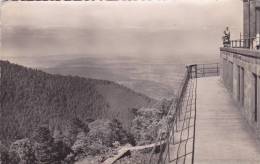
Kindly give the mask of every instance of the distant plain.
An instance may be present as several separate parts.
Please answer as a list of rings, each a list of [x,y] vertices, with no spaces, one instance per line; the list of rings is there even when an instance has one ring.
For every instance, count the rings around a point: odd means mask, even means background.
[[[178,85],[184,74],[185,69],[185,65],[202,62],[216,62],[218,55],[208,55],[209,50],[197,55],[197,49],[202,43],[197,43],[193,38],[200,38],[201,41],[205,37],[202,31],[193,32],[187,31],[180,31],[178,32],[169,30],[151,31],[146,31],[143,29],[98,29],[95,31],[87,29],[79,29],[60,27],[62,28],[40,28],[18,27],[7,26],[3,28],[2,39],[3,42],[1,59],[34,68],[40,69],[49,73],[67,75],[80,76],[88,78],[111,80],[156,99],[169,98],[173,97],[179,85]],[[190,47],[185,48],[185,44]],[[185,32],[185,36],[181,35]],[[186,36],[194,36],[191,38]]]

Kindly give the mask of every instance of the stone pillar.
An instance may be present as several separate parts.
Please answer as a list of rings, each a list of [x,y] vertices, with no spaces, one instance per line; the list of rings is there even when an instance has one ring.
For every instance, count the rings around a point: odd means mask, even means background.
[[[256,33],[260,33],[260,7],[258,8],[256,8]]]
[[[0,0],[0,59],[1,61],[2,51],[2,2],[3,4],[2,0]],[[0,84],[1,84],[2,70],[0,66]]]
[[[0,0],[0,55],[1,57],[2,49],[2,3],[4,3]]]
[[[244,12],[243,17],[244,22],[243,23],[243,32],[244,38],[253,37],[255,37],[258,29],[259,21],[260,18],[258,14],[259,10],[258,4],[259,6],[260,2],[259,0],[243,0],[243,8]]]
[[[256,8],[255,4],[257,2],[253,0],[253,1],[251,0],[250,3],[250,37],[255,37],[256,35]]]
[[[243,32],[244,38],[248,37],[249,35],[249,4],[248,0],[244,0],[243,7]]]

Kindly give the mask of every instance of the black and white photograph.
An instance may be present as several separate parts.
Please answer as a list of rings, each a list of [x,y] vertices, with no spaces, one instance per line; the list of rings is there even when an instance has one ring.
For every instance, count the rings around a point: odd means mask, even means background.
[[[260,164],[260,0],[0,0],[0,164]]]

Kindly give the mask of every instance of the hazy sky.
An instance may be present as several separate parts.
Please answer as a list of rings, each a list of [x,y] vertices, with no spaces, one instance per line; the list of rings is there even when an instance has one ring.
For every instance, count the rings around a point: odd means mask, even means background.
[[[225,25],[229,25],[234,29],[241,29],[242,13],[242,2],[238,0],[167,0],[162,2],[153,0],[152,2],[69,2],[6,2],[2,8],[2,20],[5,25],[21,25],[25,26],[30,25],[38,27],[65,26],[76,27],[87,27],[91,28],[95,27],[104,28],[112,28],[116,27],[123,28],[169,28],[173,29],[180,28],[184,29],[205,28],[210,28],[214,30],[221,28]]]
[[[225,26],[230,26],[232,37],[237,39],[242,31],[242,1],[238,0],[169,0],[161,1],[154,0],[150,1],[127,2],[129,1],[107,2],[92,1],[86,2],[5,2],[2,8],[2,22],[4,28],[15,29],[8,33],[3,33],[7,39],[6,46],[3,56],[15,56],[20,57],[28,54],[38,56],[45,54],[49,55],[62,54],[84,54],[85,56],[102,54],[107,56],[115,54],[124,55],[131,55],[139,57],[176,55],[173,57],[185,58],[183,54],[190,54],[186,58],[195,58],[211,57],[218,58],[219,48]],[[24,31],[24,27],[31,29],[38,29],[38,32],[28,31]],[[55,29],[72,29],[69,31],[55,32]],[[49,29],[45,30],[39,31],[39,29]],[[14,30],[18,27],[17,31]]]

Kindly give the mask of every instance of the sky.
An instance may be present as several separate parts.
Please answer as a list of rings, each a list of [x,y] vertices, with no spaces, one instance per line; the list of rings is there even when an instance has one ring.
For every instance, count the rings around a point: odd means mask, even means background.
[[[139,56],[168,56],[170,54],[179,55],[179,58],[185,58],[184,54],[192,54],[196,58],[214,55],[215,59],[218,53],[218,49],[221,44],[221,37],[226,26],[230,26],[232,37],[237,39],[242,31],[242,1],[236,0],[168,0],[160,1],[153,0],[151,1],[144,1],[130,2],[126,1],[108,2],[93,1],[85,2],[6,2],[1,6],[2,11],[1,20],[4,29],[2,35],[8,39],[3,39],[3,51],[2,56],[22,57],[26,54],[33,53],[39,55],[46,54],[50,55],[63,54],[80,54],[84,53],[87,57],[91,54],[99,55],[106,54],[113,56],[113,54]],[[37,36],[30,35],[33,29],[37,29]],[[84,31],[80,34],[79,35],[79,31]],[[47,48],[38,48],[43,46]],[[27,28],[31,30],[23,30]]]
[[[96,27],[103,28],[112,28],[116,27],[123,28],[180,28],[184,29],[203,28],[211,28],[213,29],[220,28],[224,25],[222,24],[229,25],[234,29],[241,28],[242,8],[242,2],[237,0],[174,0],[156,1],[154,0],[150,2],[144,2],[140,1],[136,2],[126,2],[122,1],[118,2],[39,2],[6,2],[2,7],[2,20],[5,25],[20,26],[50,27],[57,26],[80,27],[85,27],[92,28]]]

